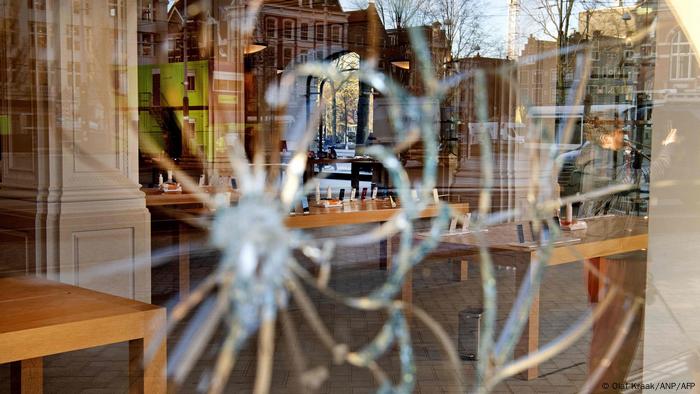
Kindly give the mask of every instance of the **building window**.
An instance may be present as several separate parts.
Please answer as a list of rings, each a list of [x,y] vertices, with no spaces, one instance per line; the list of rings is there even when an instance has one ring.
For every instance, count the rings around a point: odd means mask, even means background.
[[[303,63],[301,64],[308,62],[308,52],[304,51],[299,54],[299,63]]]
[[[73,86],[78,83],[79,83],[80,79],[80,63],[76,62],[67,62],[66,67],[66,78],[68,86]]]
[[[30,44],[33,48],[35,46],[38,48],[47,48],[47,27],[46,23],[42,22],[30,22]]]
[[[595,66],[597,67],[591,67],[591,79],[598,79],[600,72],[600,67]]]
[[[124,5],[120,5],[119,0],[109,0],[108,3],[109,15],[113,17],[118,17],[116,16],[121,15],[120,8],[124,7],[122,6]]]
[[[276,38],[277,36],[277,20],[274,18],[267,18],[266,21],[266,36],[269,38]]]
[[[145,21],[154,21],[155,19],[155,11],[153,7],[153,5],[151,1],[146,1],[144,5],[142,5],[141,10],[141,19]]]
[[[331,37],[332,41],[337,43],[341,42],[342,33],[341,26],[335,25],[334,24],[331,28]]]
[[[237,87],[237,82],[233,80],[227,79],[214,79],[213,88],[214,91],[223,92],[235,92]]]
[[[28,7],[29,9],[46,10],[46,0],[28,0]]]
[[[80,34],[81,36],[80,26],[68,25],[66,29],[66,45],[68,50],[79,51],[80,49]]]
[[[195,78],[195,73],[192,71],[188,71],[187,77],[186,80],[187,90],[189,91],[193,91],[196,89]]]
[[[317,24],[315,28],[316,37],[316,41],[322,42],[325,41],[325,36],[324,34],[325,26],[321,24]]]
[[[673,35],[671,42],[671,50],[670,79],[687,79],[695,77],[695,66],[694,55],[689,43],[684,33],[679,28]]]
[[[533,90],[533,95],[532,99],[537,102],[537,103],[542,104],[543,95],[542,97],[543,91],[541,87],[535,87]]]
[[[294,39],[294,22],[291,20],[284,20],[283,24],[284,32],[284,38],[287,39]]]
[[[526,102],[529,101],[529,92],[528,88],[521,88],[520,91],[520,98],[521,100]]]
[[[138,42],[139,54],[142,56],[154,56],[155,54],[154,50],[155,40],[155,34],[151,33],[139,32],[138,35]]]
[[[395,46],[398,45],[398,36],[394,34],[389,37],[390,44],[391,46]]]
[[[529,82],[529,74],[527,70],[521,70],[520,73],[520,83],[523,84],[528,84]]]
[[[542,85],[543,79],[543,74],[542,70],[534,70],[533,73],[533,83],[537,85]]]
[[[288,47],[284,47],[286,48],[283,48],[283,66],[286,67],[292,62],[293,56],[293,48]]]
[[[615,77],[615,73],[616,67],[614,66],[610,66],[610,65],[606,67],[606,77],[609,78],[613,78]]]
[[[308,40],[309,38],[309,24],[307,23],[301,23],[300,28],[300,40]]]

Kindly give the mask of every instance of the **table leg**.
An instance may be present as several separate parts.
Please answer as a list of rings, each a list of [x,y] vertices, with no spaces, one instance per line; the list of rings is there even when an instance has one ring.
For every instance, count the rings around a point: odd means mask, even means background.
[[[41,357],[37,358],[23,360],[11,363],[10,381],[12,394],[39,394],[43,392],[43,359]]]
[[[313,178],[315,174],[314,173],[314,162],[312,159],[308,159],[306,165],[303,175],[303,179],[302,180],[304,183]]]
[[[166,325],[166,315],[164,310],[153,311],[152,317],[146,322],[147,327],[144,334],[144,338],[129,341],[129,394],[135,394],[166,393],[167,389],[166,376],[166,345],[164,332]]]
[[[584,272],[586,277],[589,302],[592,303],[597,303],[601,297],[602,299],[605,285],[605,281],[604,279],[607,275],[607,264],[605,263],[605,259],[599,257],[597,258],[588,259],[588,264],[586,264]],[[590,267],[594,267],[598,272],[597,276]]]
[[[190,243],[188,230],[186,224],[180,223],[179,227],[178,248],[179,248],[178,272],[179,288],[180,298],[182,299],[189,295],[190,288],[190,247],[189,243]]]
[[[641,252],[619,256],[614,259],[601,258],[600,262],[611,285],[617,286],[621,290],[613,296],[611,303],[594,324],[592,331],[589,359],[589,374],[596,370],[599,365],[606,365],[605,371],[600,379],[594,386],[594,392],[615,392],[619,390],[607,390],[601,388],[604,383],[622,382],[629,373],[635,356],[640,357],[639,351],[643,351],[643,346],[639,346],[643,339],[644,307],[643,303],[627,332],[616,354],[611,359],[606,359],[606,354],[627,315],[630,305],[630,296],[645,297],[646,285],[646,254]]]
[[[412,278],[412,270],[409,270],[405,275],[401,290],[401,300],[406,304],[405,315],[408,322],[410,322],[412,317],[412,312],[411,307],[413,300],[413,294],[412,289],[413,285]],[[385,253],[385,259],[380,259],[380,269],[383,261],[385,270],[391,270],[392,254],[392,245],[391,238],[389,238],[382,242]]]
[[[406,304],[405,312],[406,320],[410,323],[412,319],[412,312],[413,294],[412,289],[413,285],[412,276],[412,270],[410,270],[405,274],[403,285],[402,284],[401,297],[402,301]]]
[[[388,270],[391,268],[392,252],[393,254],[392,245],[392,237],[387,238],[380,241],[379,262],[379,270]]]
[[[476,255],[471,255],[460,260],[454,262],[453,269],[454,279],[457,281],[464,281],[468,280],[468,269],[470,263],[474,264],[478,264],[479,258],[478,254],[474,254]]]
[[[520,339],[516,347],[516,352],[515,357],[518,358],[538,350],[539,344],[539,287],[534,295],[527,322]],[[518,288],[522,285],[523,281],[529,273],[529,265],[518,264],[516,268],[515,273],[516,295]],[[539,366],[537,365],[523,372],[521,376],[527,380],[531,380],[537,378],[539,374]]]

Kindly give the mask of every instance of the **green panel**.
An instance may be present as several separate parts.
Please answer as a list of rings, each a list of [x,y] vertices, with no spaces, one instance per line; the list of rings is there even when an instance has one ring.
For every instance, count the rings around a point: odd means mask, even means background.
[[[184,90],[183,82],[184,78],[184,63],[168,63],[156,65],[139,65],[138,85],[139,89],[139,106],[144,107],[150,106],[150,98],[153,92],[152,81],[152,73],[154,69],[158,69],[160,73],[160,92],[165,100],[161,100],[161,106],[175,108],[175,115],[179,124],[183,125],[183,114],[182,110]],[[190,108],[194,107],[199,109],[190,109],[189,116],[195,120],[195,136],[197,145],[203,145],[208,158],[213,158],[213,151],[211,135],[209,131],[209,118],[207,109],[200,109],[208,107],[209,93],[209,63],[207,60],[187,62],[188,73],[194,73],[195,83],[195,89],[188,91],[189,104]],[[148,111],[141,110],[139,114],[139,133],[153,133],[154,129],[158,129],[158,124]],[[162,139],[159,132],[158,140]]]
[[[11,125],[10,119],[8,115],[0,115],[0,135],[10,135]]]

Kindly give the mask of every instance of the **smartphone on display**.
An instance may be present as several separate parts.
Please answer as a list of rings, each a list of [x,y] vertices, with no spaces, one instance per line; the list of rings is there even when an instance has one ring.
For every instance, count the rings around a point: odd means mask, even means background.
[[[340,189],[339,194],[338,200],[342,201],[344,200],[345,190],[344,188]]]
[[[308,197],[302,197],[302,202],[301,200],[303,210],[303,214],[307,215],[308,214],[310,213]]]
[[[361,200],[365,200],[367,196],[367,192],[368,190],[366,187],[362,189],[361,198]]]

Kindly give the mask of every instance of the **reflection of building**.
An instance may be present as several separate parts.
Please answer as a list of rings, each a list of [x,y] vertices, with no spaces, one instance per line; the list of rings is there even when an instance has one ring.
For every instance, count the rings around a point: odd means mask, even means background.
[[[627,37],[627,33],[637,24],[637,15],[634,11],[635,7],[626,7],[608,7],[588,10],[579,13],[579,18],[578,22],[579,30],[584,36],[589,36],[598,31],[600,35],[619,38]]]
[[[638,75],[637,52],[635,47],[629,44],[625,38],[605,36],[596,30],[588,38],[576,32],[569,37],[569,42],[579,48],[564,56],[562,81],[558,81],[558,64],[560,59],[558,55],[556,42],[539,40],[533,37],[529,38],[523,50],[518,66],[519,104],[527,114],[536,118],[543,130],[554,130],[557,117],[577,117],[576,130],[570,141],[561,141],[562,136],[558,134],[554,137],[558,143],[580,144],[581,121],[593,105],[593,109],[610,108],[617,112],[624,111],[625,105],[633,105],[636,99],[635,92]],[[569,104],[565,105],[557,102],[557,93],[563,94]],[[580,86],[582,90],[579,101],[573,102]],[[576,105],[584,105],[581,110],[570,111]]]
[[[378,59],[386,54],[384,52],[388,42],[387,33],[380,16],[374,3],[370,2],[366,9],[357,10],[349,12],[348,23],[348,49],[359,54],[361,58],[366,58],[373,57]],[[385,69],[384,63],[380,62],[377,68]]]
[[[167,62],[168,28],[168,23],[167,0],[138,0],[137,43],[137,51],[140,64],[159,64]]]
[[[229,166],[216,164],[226,156],[224,137],[229,133],[243,134],[243,101],[242,44],[240,30],[242,6],[224,0],[211,3],[190,1],[197,14],[186,14],[183,2],[177,2],[168,10],[166,1],[145,1],[140,4],[141,10],[138,27],[139,52],[152,55],[139,57],[139,125],[142,139],[141,150],[141,183],[148,184],[155,182],[157,168],[152,159],[162,153],[180,161],[180,166],[196,177],[200,171],[222,170]]]
[[[287,109],[288,116],[284,117],[270,110],[265,100],[265,93],[272,84],[276,84],[283,72],[292,68],[296,65],[312,61],[325,61],[344,53],[347,49],[348,13],[344,12],[337,0],[329,0],[321,2],[293,2],[281,0],[273,0],[264,2],[257,20],[252,41],[264,49],[246,56],[245,99],[245,127],[247,151],[260,148],[275,156],[278,149],[282,129],[289,127],[295,118],[306,111],[306,99],[315,106],[318,98],[317,88],[320,82],[314,79],[309,85],[309,92],[305,83],[300,83],[295,86],[294,96],[305,98],[292,101]]]
[[[523,191],[528,179],[526,156],[524,151],[520,125],[515,123],[516,103],[516,71],[513,60],[477,56],[458,60],[455,65],[459,71],[471,75],[479,73],[483,78],[472,77],[462,81],[456,93],[459,117],[461,123],[459,164],[451,184],[452,193],[459,194],[474,206],[478,206],[481,184],[481,163],[482,153],[480,143],[481,133],[488,133],[491,145],[494,185],[491,202],[492,210],[503,210],[517,206],[517,201],[525,197]]]
[[[262,40],[267,46],[264,52],[270,65],[278,70],[282,70],[296,63],[302,63],[315,60],[323,60],[335,53],[339,48],[347,48],[347,30],[348,14],[343,11],[338,1],[325,1],[323,5],[316,2],[291,2],[282,0],[265,1],[260,13],[254,35],[256,40]]]
[[[530,35],[518,59],[519,61],[518,65],[519,103],[524,106],[531,106],[554,105],[556,101],[557,67],[557,47],[556,42],[537,39]]]
[[[132,124],[137,97],[135,92],[137,51],[135,22],[127,17],[137,13],[136,2],[118,2],[106,0],[59,1],[55,0],[9,0],[0,5],[5,22],[0,39],[0,134],[2,150],[0,184],[0,268],[4,271],[45,275],[53,279],[141,300],[150,300],[150,218],[143,195],[138,189],[137,133]],[[106,263],[121,262],[105,276]]]
[[[387,29],[387,51],[385,57],[386,71],[415,94],[420,94],[423,90],[415,49],[410,39],[409,30],[418,30],[430,55],[435,76],[439,78],[443,78],[446,63],[450,58],[451,48],[449,48],[445,32],[442,28],[441,24],[436,22],[431,25],[426,25],[401,29]]]
[[[678,25],[670,11],[659,9],[657,17],[658,27],[656,37],[655,53],[653,46],[648,49],[652,51],[641,55],[646,58],[656,58],[654,84],[653,89],[655,93],[653,97],[655,104],[676,103],[700,103],[700,71],[694,50],[683,29]]]
[[[514,95],[517,85],[512,84],[516,79],[513,60],[506,59],[483,57],[478,54],[475,57],[459,59],[458,64],[459,71],[471,74],[480,69],[484,74],[484,83],[488,93],[486,99],[484,110],[485,110],[486,121],[505,122],[514,122],[515,104]],[[460,84],[459,104],[462,121],[471,123],[479,121],[476,104],[480,101],[476,99],[477,90],[475,77],[463,80]]]

